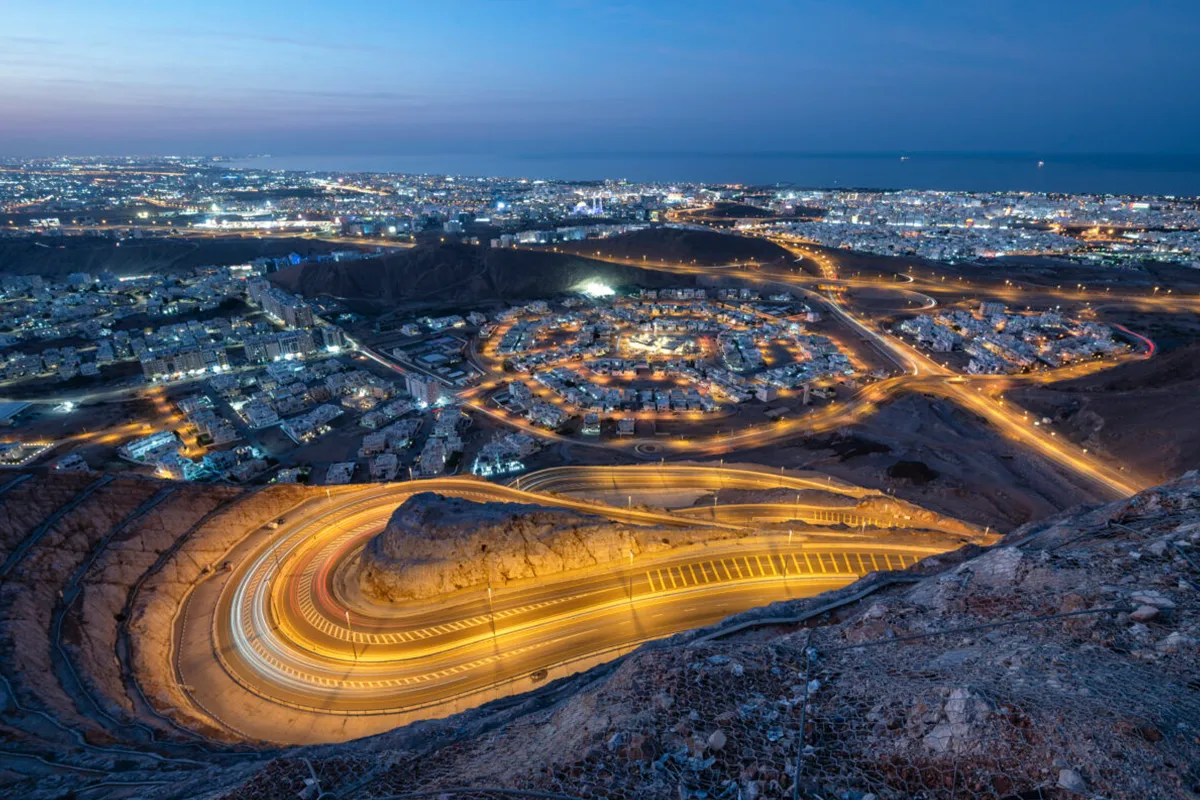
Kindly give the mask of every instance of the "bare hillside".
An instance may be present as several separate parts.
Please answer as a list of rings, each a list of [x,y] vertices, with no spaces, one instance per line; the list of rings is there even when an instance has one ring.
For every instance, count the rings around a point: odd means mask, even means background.
[[[261,257],[279,257],[294,253],[306,257],[347,247],[324,242],[296,238],[163,238],[131,239],[118,242],[100,237],[42,237],[15,239],[0,239],[0,273],[41,275],[50,279],[61,278],[72,272],[98,273],[108,271],[120,276],[138,274],[188,271],[202,266],[240,264]]]
[[[1133,362],[1097,375],[1050,386],[1024,389],[1013,393],[1014,399],[1034,412],[1052,418],[1059,429],[1084,446],[1100,450],[1129,465],[1136,471],[1157,480],[1200,466],[1200,432],[1196,428],[1197,411],[1196,398],[1200,390],[1200,345],[1190,344],[1148,360]]]
[[[493,301],[534,299],[570,290],[582,283],[596,279],[614,286],[629,285],[660,286],[688,284],[688,278],[592,260],[569,254],[508,249],[493,249],[455,243],[436,243],[357,262],[306,264],[289,267],[272,276],[273,281],[286,288],[310,296],[327,295],[366,305],[389,306],[399,303],[418,305],[469,305]]]
[[[637,260],[644,257],[649,261],[693,263],[704,266],[722,266],[735,263],[755,262],[765,264],[790,262],[792,258],[787,251],[767,240],[714,231],[660,227],[646,229],[606,239],[576,243],[575,251],[587,253],[598,251],[604,256]]]

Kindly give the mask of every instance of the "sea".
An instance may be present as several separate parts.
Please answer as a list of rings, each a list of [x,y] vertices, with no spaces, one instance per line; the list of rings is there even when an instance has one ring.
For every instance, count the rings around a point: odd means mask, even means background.
[[[1123,154],[956,153],[679,153],[620,153],[524,154],[468,154],[357,156],[263,156],[232,161],[229,165],[243,168],[330,172],[365,172],[573,180],[627,179],[634,182],[747,184],[802,188],[916,189],[958,191],[1015,191],[1200,197],[1200,154],[1149,155]]]

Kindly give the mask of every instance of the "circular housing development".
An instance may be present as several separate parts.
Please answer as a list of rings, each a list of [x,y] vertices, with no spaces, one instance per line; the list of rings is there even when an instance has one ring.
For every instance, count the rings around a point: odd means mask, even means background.
[[[802,413],[808,405],[834,397],[838,385],[853,384],[864,369],[837,340],[821,329],[821,313],[786,291],[765,296],[749,289],[641,289],[628,295],[590,293],[586,299],[570,298],[554,306],[541,301],[508,310],[488,337],[480,339],[478,357],[494,378],[488,385],[487,403],[513,419],[543,430],[604,439],[705,436]]]

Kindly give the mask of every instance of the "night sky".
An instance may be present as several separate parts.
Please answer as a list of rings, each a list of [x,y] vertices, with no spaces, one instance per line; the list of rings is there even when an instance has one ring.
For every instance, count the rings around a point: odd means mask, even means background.
[[[0,13],[0,156],[109,153],[273,153],[277,155],[528,152],[563,153],[671,152],[988,151],[1187,153],[1200,151],[1200,1],[986,2],[800,2],[759,0],[598,2],[344,0],[340,2],[214,0],[198,3],[1,1]]]

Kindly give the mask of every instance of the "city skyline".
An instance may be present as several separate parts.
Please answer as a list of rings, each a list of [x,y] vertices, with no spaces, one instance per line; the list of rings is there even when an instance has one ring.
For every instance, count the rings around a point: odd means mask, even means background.
[[[422,7],[360,2],[334,9],[311,3],[208,4],[202,13],[125,2],[98,7],[59,1],[52,25],[43,9],[9,9],[0,94],[8,112],[0,127],[0,154],[11,157],[107,153],[271,153],[278,155],[506,154],[965,151],[1194,153],[1191,137],[1200,113],[1187,99],[1199,89],[1200,58],[1189,44],[1200,29],[1194,8],[1172,1],[1134,9],[1113,3],[1012,4],[1002,9],[974,9],[938,2],[902,9],[871,2],[852,9],[821,3],[756,3],[747,9],[699,4],[528,3],[518,7],[472,2]]]

